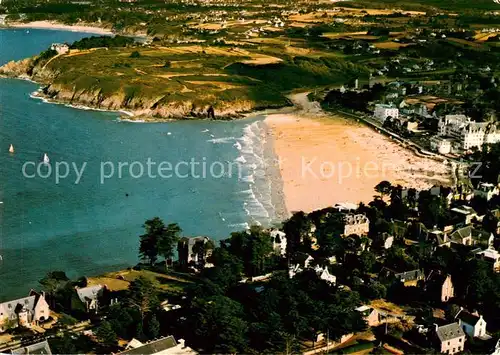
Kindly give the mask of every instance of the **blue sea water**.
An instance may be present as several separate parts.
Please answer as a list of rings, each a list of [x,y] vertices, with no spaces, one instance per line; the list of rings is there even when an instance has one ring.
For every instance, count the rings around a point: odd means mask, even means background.
[[[39,88],[36,84],[22,80],[0,79],[0,202],[0,291],[0,300],[25,295],[48,270],[64,270],[71,277],[94,274],[134,265],[138,262],[138,242],[142,223],[148,218],[159,216],[166,222],[178,222],[186,235],[208,235],[218,240],[228,237],[230,232],[243,229],[251,223],[269,224],[275,216],[266,171],[262,169],[265,150],[262,117],[232,122],[209,122],[197,121],[142,124],[119,121],[119,113],[77,109],[44,102],[29,96]],[[79,33],[31,29],[27,30],[0,30],[0,65],[14,59],[19,59],[39,53],[54,42],[70,42],[89,35]],[[26,162],[39,163],[45,152],[50,158],[51,177],[23,177],[22,169]],[[193,160],[199,163],[193,175],[185,165],[178,166],[183,177],[160,178],[157,168],[159,163],[172,164]],[[71,165],[68,177],[56,183],[54,171],[58,162],[67,162],[80,169],[86,163],[80,183],[75,184],[77,176]],[[197,178],[203,162],[209,167],[216,161],[215,174],[223,165],[226,175],[220,178],[212,177],[208,170],[206,178]],[[113,164],[115,175],[101,183],[102,163],[108,174]],[[145,174],[137,179],[130,175],[129,165],[134,162],[132,174],[137,177],[142,165]],[[122,167],[121,178],[118,173],[119,162],[130,164]],[[9,144],[14,144],[15,154],[8,153]],[[26,172],[31,176],[36,170],[30,165]],[[41,166],[41,172],[46,175],[48,166]],[[148,158],[152,174],[147,174]],[[229,173],[230,163],[233,171]]]

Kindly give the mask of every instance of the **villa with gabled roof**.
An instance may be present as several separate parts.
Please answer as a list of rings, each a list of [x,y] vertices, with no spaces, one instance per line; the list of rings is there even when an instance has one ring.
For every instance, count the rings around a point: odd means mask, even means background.
[[[439,327],[436,325],[435,331],[441,353],[449,354],[451,355],[463,351],[466,338],[465,334],[462,329],[458,323],[453,323]]]
[[[488,247],[493,245],[494,236],[490,233],[476,228],[470,225],[457,229],[450,235],[450,239],[452,243],[466,245],[471,245],[482,244]]]
[[[95,285],[87,287],[80,288],[76,288],[76,292],[80,300],[85,306],[87,312],[92,312],[97,313],[99,309],[103,297],[106,290],[106,285]]]
[[[425,290],[429,293],[430,297],[436,301],[447,302],[454,297],[454,288],[451,276],[442,272],[438,270],[432,270],[429,274],[426,279],[425,286]]]
[[[481,338],[486,336],[486,328],[487,322],[483,319],[482,315],[471,313],[465,310],[461,307],[459,312],[455,316],[463,330],[468,336],[473,337],[477,337]]]
[[[40,322],[48,319],[50,315],[50,311],[48,303],[46,301],[44,292],[39,293],[31,289],[29,296],[22,298],[0,303],[0,332],[4,332],[10,328],[15,328],[20,326],[30,328],[34,325],[36,325]]]

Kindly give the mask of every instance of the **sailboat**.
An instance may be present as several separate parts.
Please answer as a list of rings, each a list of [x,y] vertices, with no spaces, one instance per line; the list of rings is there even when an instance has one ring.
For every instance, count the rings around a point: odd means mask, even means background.
[[[14,148],[12,144],[10,144],[9,151],[9,153],[14,153]]]
[[[45,152],[43,158],[43,163],[45,164],[49,164],[50,162],[50,160],[47,154]]]

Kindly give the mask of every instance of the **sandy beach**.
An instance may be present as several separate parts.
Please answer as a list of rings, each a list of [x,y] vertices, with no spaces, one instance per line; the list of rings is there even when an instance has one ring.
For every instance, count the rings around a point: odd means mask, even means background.
[[[94,26],[86,25],[67,25],[55,22],[47,21],[32,21],[34,22],[22,23],[9,23],[9,27],[18,28],[37,29],[60,30],[78,32],[98,34],[105,35],[110,35],[114,33],[109,29]]]
[[[382,180],[387,180],[394,184],[426,190],[436,184],[450,184],[450,167],[432,159],[421,158],[382,135],[368,127],[340,117],[326,116],[317,107],[313,106],[294,113],[271,114],[264,120],[270,129],[274,143],[274,149],[278,159],[277,163],[282,177],[286,208],[290,212],[302,210],[307,212],[345,202],[357,203],[362,202],[367,203],[371,201],[376,193],[373,188]]]

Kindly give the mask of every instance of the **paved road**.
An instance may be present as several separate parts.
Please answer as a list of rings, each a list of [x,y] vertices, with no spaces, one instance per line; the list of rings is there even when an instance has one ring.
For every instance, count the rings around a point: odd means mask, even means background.
[[[0,344],[0,353],[5,353],[10,350],[19,348],[34,344],[51,338],[57,337],[59,332],[47,335],[43,334],[39,334],[22,340],[18,339],[12,341],[4,344]],[[80,333],[85,330],[89,330],[95,328],[96,326],[95,324],[91,324],[90,321],[84,321],[71,326],[64,330],[65,333]]]

